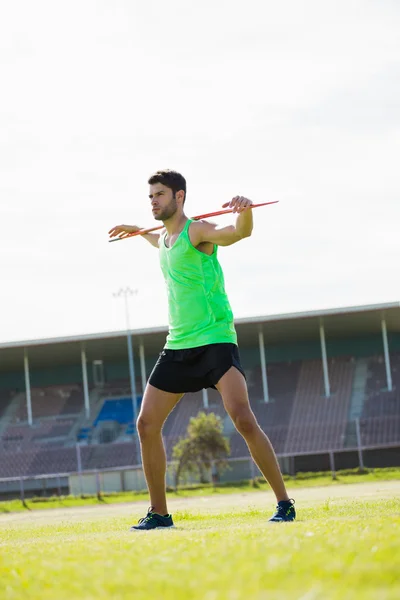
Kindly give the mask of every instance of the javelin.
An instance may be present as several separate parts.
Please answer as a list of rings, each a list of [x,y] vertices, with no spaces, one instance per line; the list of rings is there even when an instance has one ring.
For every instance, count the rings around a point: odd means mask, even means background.
[[[122,238],[118,238],[107,240],[110,242],[114,242],[123,240],[132,237],[140,235],[144,235],[152,232],[158,230],[163,229],[164,225],[146,229],[142,229],[136,232],[129,234]],[[230,213],[232,213],[234,209],[226,209],[219,211],[205,214],[197,216],[190,218],[193,220],[198,220]],[[254,208],[274,204],[280,201],[273,201],[271,202],[262,203],[250,205],[248,208]]]

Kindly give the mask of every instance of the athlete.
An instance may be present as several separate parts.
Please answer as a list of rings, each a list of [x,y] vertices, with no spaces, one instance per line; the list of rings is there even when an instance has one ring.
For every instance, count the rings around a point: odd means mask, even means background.
[[[150,496],[151,506],[147,514],[131,530],[145,530],[173,527],[172,517],[168,512],[166,498],[166,454],[162,439],[162,427],[169,414],[186,392],[194,392],[213,386],[220,392],[224,406],[238,431],[243,437],[255,462],[275,493],[277,501],[276,511],[270,520],[276,522],[293,521],[296,516],[293,499],[289,499],[272,445],[258,424],[250,406],[244,372],[240,362],[232,311],[225,291],[223,273],[217,258],[217,246],[229,246],[251,235],[253,226],[252,201],[239,195],[222,206],[230,207],[237,216],[235,225],[220,227],[208,221],[194,221],[185,216],[186,179],[177,171],[164,170],[155,172],[148,180],[153,217],[164,224],[162,231],[143,235],[159,252],[160,262],[168,293],[169,319],[169,331],[166,343],[150,376],[145,391],[137,424],[141,447],[143,468]],[[109,236],[122,238],[141,229],[137,226],[120,225],[110,229]]]

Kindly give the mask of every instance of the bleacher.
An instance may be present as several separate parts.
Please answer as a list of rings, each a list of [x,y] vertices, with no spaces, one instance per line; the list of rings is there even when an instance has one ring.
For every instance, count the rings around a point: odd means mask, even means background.
[[[0,419],[3,417],[11,403],[15,395],[15,391],[13,390],[6,389],[4,390],[0,390]]]
[[[0,478],[13,477],[22,477],[58,473],[65,473],[77,471],[76,448],[53,448],[43,447],[32,444],[28,449],[26,448],[20,451],[2,452],[0,456]]]
[[[139,462],[136,445],[131,441],[135,431],[129,381],[125,379],[110,382],[101,387],[94,416],[89,423],[83,420],[84,406],[81,384],[31,388],[33,426],[28,426],[24,395],[6,390],[0,394],[0,415],[6,412],[12,416],[2,431],[0,439],[0,477],[77,471],[75,442],[80,441],[86,443],[81,448],[82,469],[126,466]],[[260,365],[256,364],[246,369],[246,373],[251,406],[261,427],[268,435],[277,453],[291,455],[343,449],[352,391],[355,363],[352,357],[341,357],[328,360],[331,397],[326,399],[321,359],[274,363],[267,366],[269,402],[264,402]],[[386,390],[386,373],[383,357],[371,357],[368,362],[368,377],[365,383],[365,395],[360,422],[361,437],[364,446],[397,443],[400,439],[400,354],[392,354],[393,391]],[[169,460],[175,443],[185,434],[191,417],[201,410],[218,413],[224,424],[224,433],[230,437],[231,457],[244,457],[250,455],[242,437],[234,429],[225,411],[219,394],[214,390],[208,390],[209,407],[204,409],[202,393],[186,394],[171,413],[164,426],[163,433]],[[115,423],[116,436],[96,438],[95,431]],[[113,443],[97,443],[105,440]]]
[[[163,428],[163,435],[167,437],[177,437],[184,436],[191,417],[197,414],[203,407],[202,392],[197,392],[195,393],[188,393],[180,400],[174,409],[169,415]]]
[[[250,455],[248,448],[243,438],[238,432],[234,431],[231,435],[229,439],[230,443],[230,448],[231,452],[230,456],[233,458],[239,458],[251,456]]]
[[[129,443],[120,443],[86,446],[82,446],[81,451],[82,469],[86,470],[97,469],[103,469],[115,467],[136,465],[140,463],[140,458],[137,453],[137,445],[131,442]]]
[[[379,446],[383,444],[388,445],[395,445],[399,443],[400,437],[400,414],[398,413],[388,416],[372,417],[360,420],[360,432],[362,444],[364,446]]]
[[[11,452],[29,450],[34,451],[37,445],[54,446],[63,446],[71,443],[70,434],[84,406],[82,387],[80,384],[74,384],[31,388],[31,401],[33,424],[29,426],[26,402],[26,397],[24,393],[8,393],[5,402],[0,403],[3,408],[3,415],[8,411],[8,418],[4,420],[0,439],[0,451],[5,452]]]
[[[343,448],[345,431],[351,395],[354,369],[354,361],[350,358],[341,358],[328,361],[328,368],[331,387],[331,394],[329,398],[325,397],[323,373],[321,361],[304,361],[301,368],[297,389],[295,394],[285,447],[285,454],[304,452],[317,452],[325,450]]]
[[[364,409],[362,415],[362,419],[368,419],[380,417],[386,417],[395,416],[400,414],[400,391],[396,390],[379,394],[375,393],[371,396],[367,396],[364,405]]]
[[[400,438],[400,354],[396,353],[390,356],[393,391],[387,391],[386,370],[383,356],[377,356],[370,359],[368,365],[368,376],[366,390],[366,395],[360,422],[360,429],[362,444],[366,446],[373,446],[381,444],[388,444],[397,443]]]
[[[134,420],[133,406],[131,397],[126,397],[110,398],[107,396],[116,394],[116,389],[123,390],[126,394],[126,386],[119,386],[117,387],[108,386],[106,391],[102,390],[102,404],[99,412],[90,425],[85,425],[80,428],[77,434],[77,441],[82,442],[90,442],[99,438],[104,442],[114,441],[125,436],[130,437],[135,434],[136,426]],[[140,412],[141,396],[137,396],[137,415]],[[105,431],[105,435],[101,434]],[[106,432],[109,431],[109,436]]]
[[[3,434],[0,441],[1,443],[0,448],[4,451],[12,451],[30,448],[34,444],[52,443],[58,445],[65,441],[68,436],[75,421],[71,419],[55,418],[54,420],[36,423],[31,427],[27,425],[9,425]]]
[[[84,403],[82,386],[78,384],[70,385],[42,387],[35,387],[31,388],[31,403],[33,419],[39,419],[67,415],[77,415],[82,410]],[[14,414],[14,422],[24,422],[28,420],[26,398],[25,394],[20,394],[18,405]]]
[[[26,477],[30,476],[63,473],[72,473],[78,471],[77,451],[75,447],[65,448],[50,448],[32,444],[28,450],[1,453],[0,460],[0,478],[15,477]],[[138,456],[136,444],[130,443],[84,446],[80,447],[82,469],[85,470],[132,466],[140,463],[140,457]]]
[[[106,399],[98,415],[94,421],[92,426],[96,427],[101,421],[114,421],[120,424],[125,424],[132,423],[134,418],[132,400],[129,396],[128,398]],[[137,415],[140,410],[141,397],[137,397]]]
[[[279,453],[284,451],[285,444],[290,420],[301,367],[301,362],[295,362],[291,363],[280,363],[267,366],[267,372],[269,396],[269,402],[266,404],[262,396],[257,397],[251,396],[249,391],[252,409],[261,427],[268,435],[275,449],[275,451]],[[261,383],[261,369],[258,375]]]

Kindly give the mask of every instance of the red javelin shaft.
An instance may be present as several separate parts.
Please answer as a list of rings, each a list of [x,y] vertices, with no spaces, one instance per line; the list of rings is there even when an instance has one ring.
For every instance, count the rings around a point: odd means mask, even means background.
[[[132,237],[140,235],[144,235],[161,229],[165,226],[161,225],[163,226],[158,226],[151,228],[146,229],[142,229],[136,232],[128,234],[125,237],[112,239],[108,242],[114,242],[123,240]],[[232,213],[234,209],[226,209],[193,217],[192,216],[192,220],[198,220],[230,213]],[[280,202],[278,201],[269,202],[256,204],[251,205],[250,208],[254,208],[274,204]]]

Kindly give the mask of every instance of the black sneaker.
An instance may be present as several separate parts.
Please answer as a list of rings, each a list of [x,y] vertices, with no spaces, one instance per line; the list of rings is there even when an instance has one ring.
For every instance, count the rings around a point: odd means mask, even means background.
[[[143,530],[141,531],[158,529],[165,528],[174,528],[173,520],[171,515],[162,516],[162,515],[152,512],[152,507],[150,507],[146,516],[138,521],[138,525],[132,526],[129,531]]]
[[[282,501],[278,502],[275,513],[269,520],[269,522],[288,522],[296,520],[296,512],[294,507],[294,503],[295,503],[293,499],[289,499],[288,501]]]

